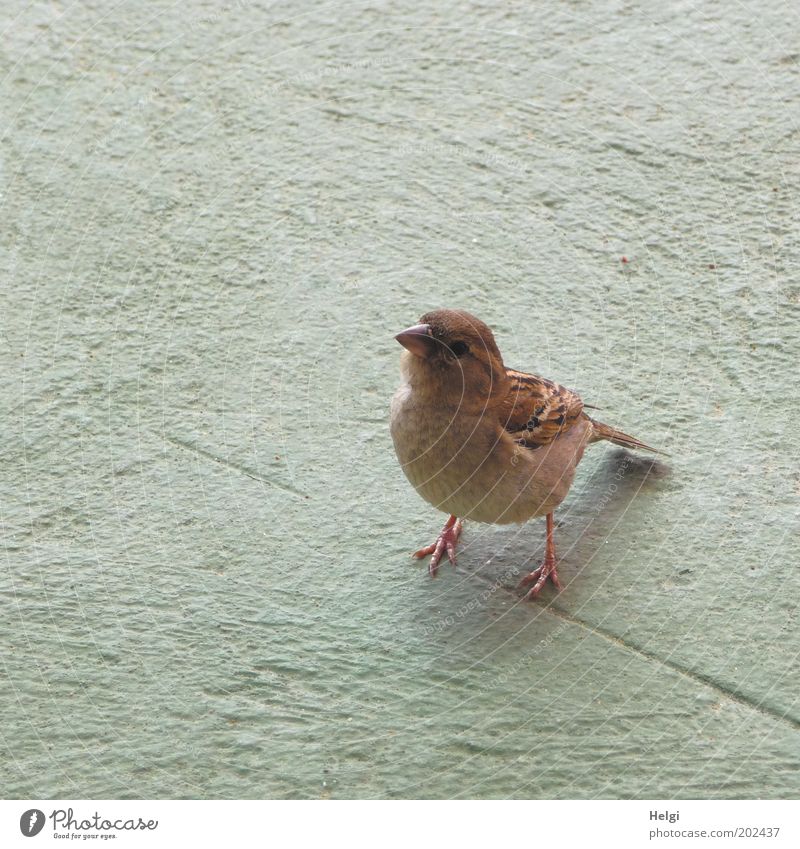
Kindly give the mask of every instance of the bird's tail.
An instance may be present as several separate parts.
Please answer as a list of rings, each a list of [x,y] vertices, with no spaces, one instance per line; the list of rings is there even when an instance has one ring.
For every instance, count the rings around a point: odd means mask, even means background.
[[[587,416],[591,422],[593,427],[593,432],[590,442],[605,440],[622,447],[650,451],[659,454],[664,454],[664,453],[617,429],[594,420]]]

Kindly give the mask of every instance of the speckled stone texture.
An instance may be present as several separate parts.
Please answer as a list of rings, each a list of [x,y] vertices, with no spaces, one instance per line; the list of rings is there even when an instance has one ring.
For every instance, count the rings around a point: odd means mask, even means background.
[[[417,3],[19,3],[2,42],[0,429],[1,433],[0,797],[540,797],[545,798],[796,797],[800,789],[798,588],[800,249],[798,245],[800,13],[792,3],[452,2],[424,12]],[[417,498],[396,464],[388,431],[388,402],[398,380],[396,332],[439,305],[467,308],[492,326],[508,364],[544,374],[578,390],[609,422],[671,453],[658,470],[612,447],[592,446],[557,520],[562,591],[522,605],[512,589],[543,553],[544,521],[504,528],[466,524],[457,572],[445,564],[435,582],[409,552],[432,540],[445,518]]]

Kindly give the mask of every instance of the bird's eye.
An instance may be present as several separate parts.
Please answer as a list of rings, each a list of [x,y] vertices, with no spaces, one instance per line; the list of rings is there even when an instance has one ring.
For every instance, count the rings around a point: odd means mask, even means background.
[[[452,352],[456,357],[460,357],[467,353],[469,349],[468,345],[462,341],[455,341],[450,347]]]

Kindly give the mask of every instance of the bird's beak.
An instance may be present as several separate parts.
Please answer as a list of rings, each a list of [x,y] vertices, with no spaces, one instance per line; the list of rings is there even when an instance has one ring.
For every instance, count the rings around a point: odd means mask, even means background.
[[[408,328],[395,336],[396,340],[414,355],[424,358],[428,357],[434,348],[435,344],[435,340],[433,339],[430,325],[426,324],[420,324]]]

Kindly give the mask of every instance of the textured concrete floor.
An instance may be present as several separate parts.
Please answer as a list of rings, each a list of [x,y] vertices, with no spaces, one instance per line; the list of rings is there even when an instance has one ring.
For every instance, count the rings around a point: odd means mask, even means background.
[[[433,15],[410,3],[356,3],[20,3],[5,28],[2,58],[1,380],[0,797],[788,797],[800,793],[800,675],[798,671],[798,425],[800,109],[797,6],[787,3],[558,3],[443,3]],[[408,552],[431,539],[444,519],[415,496],[396,465],[388,432],[388,402],[397,380],[396,332],[431,307],[469,308],[493,326],[508,364],[543,373],[577,389],[609,421],[670,452],[669,467],[654,475],[613,448],[593,447],[559,516],[564,593],[521,605],[511,588],[542,554],[542,520],[515,529],[467,525],[459,568],[432,582]]]

